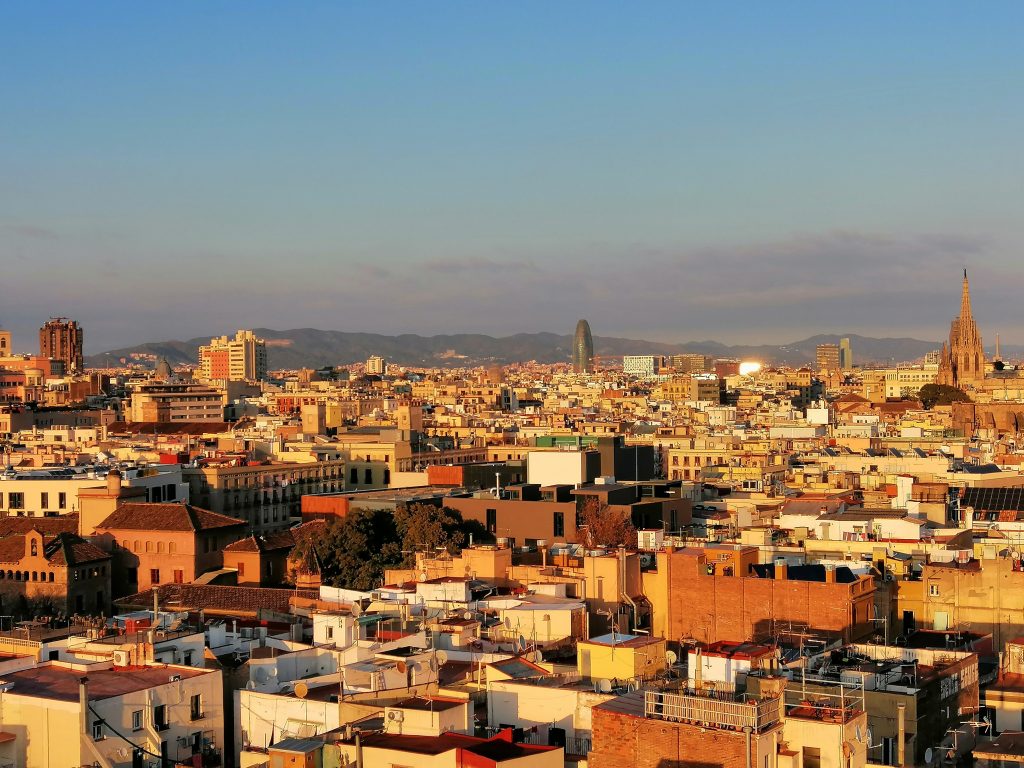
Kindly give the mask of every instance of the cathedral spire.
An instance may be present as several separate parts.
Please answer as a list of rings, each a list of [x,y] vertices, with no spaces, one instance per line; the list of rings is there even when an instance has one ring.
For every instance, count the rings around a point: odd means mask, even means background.
[[[969,285],[967,275],[967,271],[965,267],[964,272],[960,316],[960,320],[962,324],[968,319],[972,317],[969,289]]]

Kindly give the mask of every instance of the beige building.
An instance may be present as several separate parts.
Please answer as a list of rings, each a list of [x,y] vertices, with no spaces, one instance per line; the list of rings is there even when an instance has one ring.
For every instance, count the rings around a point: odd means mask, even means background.
[[[335,460],[296,462],[270,462],[253,465],[238,456],[219,460],[212,460],[184,469],[184,478],[190,485],[190,497],[199,506],[205,509],[245,520],[252,531],[259,532],[290,527],[300,517],[300,499],[302,495],[341,491],[345,489],[345,460]]]
[[[234,337],[224,336],[213,338],[208,345],[201,346],[199,352],[199,377],[207,381],[258,381],[267,378],[267,356],[265,340],[259,338],[250,330],[238,330]]]
[[[13,734],[15,765],[48,768],[100,765],[112,768],[130,768],[140,757],[145,765],[157,760],[191,761],[193,753],[203,755],[202,765],[218,765],[224,738],[224,717],[221,672],[176,665],[155,665],[131,668],[115,668],[111,663],[81,664],[50,662],[34,668],[3,675],[0,691],[4,733]]]
[[[224,389],[197,383],[151,381],[140,385],[132,392],[129,408],[126,413],[127,420],[133,422],[158,423],[179,422],[223,422],[226,399]]]

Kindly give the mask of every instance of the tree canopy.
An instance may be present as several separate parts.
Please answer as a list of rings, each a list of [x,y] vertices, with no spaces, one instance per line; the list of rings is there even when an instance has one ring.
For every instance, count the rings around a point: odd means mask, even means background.
[[[947,405],[957,402],[971,402],[970,398],[962,389],[948,385],[931,383],[923,386],[919,393],[919,398],[926,409],[930,409],[937,405]]]
[[[595,499],[588,499],[584,504],[581,511],[581,521],[584,528],[583,543],[589,548],[622,546],[632,548],[637,547],[637,533],[628,512],[611,510],[607,504],[601,503]]]
[[[424,550],[437,551],[443,549],[454,555],[460,552],[472,533],[476,542],[488,539],[485,529],[476,521],[464,521],[457,510],[425,504],[414,504],[391,511],[354,508],[346,516],[329,521],[319,538],[297,542],[291,560],[299,560],[309,546],[314,547],[321,569],[321,578],[324,584],[363,591],[369,591],[379,586],[385,570],[391,568],[412,567],[415,563],[415,552]]]

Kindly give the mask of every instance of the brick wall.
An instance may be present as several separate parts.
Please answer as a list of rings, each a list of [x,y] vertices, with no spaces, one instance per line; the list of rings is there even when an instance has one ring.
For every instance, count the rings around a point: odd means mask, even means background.
[[[663,569],[664,557],[659,559],[659,571],[666,570],[668,606],[654,605],[654,612],[665,611],[667,640],[677,642],[684,637],[708,642],[753,640],[762,641],[791,627],[796,631],[806,628],[819,632],[841,637],[848,642],[867,636],[874,631],[869,619],[873,614],[873,583],[828,583],[707,574],[703,562],[688,554],[674,553],[670,567]]]
[[[597,707],[592,710],[593,744],[588,760],[589,768],[621,768],[625,766],[645,768],[746,768],[746,734],[739,731],[724,731],[687,724],[632,716]],[[758,752],[774,751],[775,738],[772,734],[751,735],[751,766],[764,765],[764,756]]]

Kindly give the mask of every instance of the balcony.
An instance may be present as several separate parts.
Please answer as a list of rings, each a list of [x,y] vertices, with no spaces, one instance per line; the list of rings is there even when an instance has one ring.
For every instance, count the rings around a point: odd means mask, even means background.
[[[702,726],[730,730],[741,730],[749,728],[758,734],[781,721],[780,703],[777,698],[759,700],[753,699],[745,700],[730,693],[723,693],[712,696],[702,693],[665,693],[654,691],[644,691],[644,717],[697,724]]]

